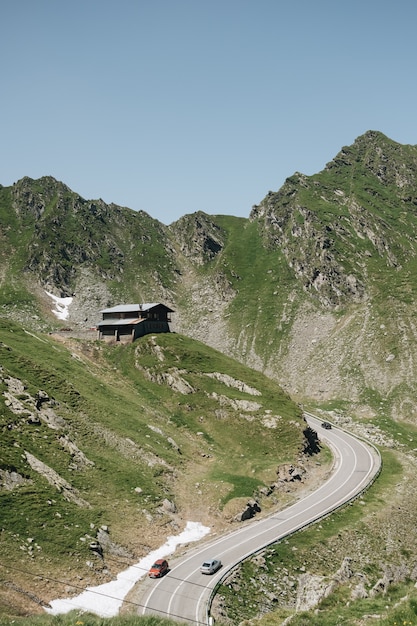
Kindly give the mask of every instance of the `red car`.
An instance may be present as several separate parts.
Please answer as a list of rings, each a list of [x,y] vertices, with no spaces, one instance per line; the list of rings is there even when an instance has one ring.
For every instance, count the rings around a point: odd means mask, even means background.
[[[169,566],[167,560],[163,559],[157,559],[150,569],[148,573],[149,577],[154,578],[158,578],[163,576],[168,572]]]

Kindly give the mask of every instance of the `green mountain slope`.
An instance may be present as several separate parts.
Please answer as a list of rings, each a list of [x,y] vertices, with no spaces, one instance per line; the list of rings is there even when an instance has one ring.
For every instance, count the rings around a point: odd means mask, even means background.
[[[0,605],[6,613],[13,605],[15,613],[40,610],[36,603],[30,601],[30,592],[45,602],[85,586],[111,580],[120,571],[163,543],[163,537],[178,533],[188,520],[202,523],[217,531],[229,526],[234,516],[245,509],[246,502],[277,481],[277,467],[305,456],[305,470],[309,467],[308,456],[302,454],[308,443],[300,409],[272,381],[204,345],[177,334],[148,336],[130,346],[110,347],[98,342],[61,341],[51,336],[28,332],[14,323],[2,321],[0,332],[0,414],[1,436],[0,478],[1,542],[0,547],[1,581],[13,581],[18,593],[5,584],[0,587]],[[273,497],[263,498],[262,509],[283,504],[289,495],[276,489]],[[98,540],[102,542],[104,553],[102,558],[89,546]]]
[[[369,132],[357,139],[353,146],[344,148],[319,174],[309,177],[297,174],[288,180],[280,191],[267,197],[259,207],[254,208],[252,217],[261,217],[266,235],[271,245],[280,247],[306,290],[316,295],[324,306],[344,305],[349,302],[360,302],[367,298],[380,296],[377,285],[370,284],[368,279],[378,272],[386,272],[391,282],[398,271],[414,257],[417,197],[416,184],[417,162],[417,149],[413,146],[400,146],[380,133]]]
[[[370,131],[342,150],[319,174],[308,177],[298,173],[289,178],[277,193],[270,192],[260,204],[254,207],[249,220],[217,216],[209,219],[222,229],[221,250],[187,274],[188,306],[194,317],[181,315],[184,331],[267,373],[299,400],[350,412],[372,419],[380,410],[394,418],[414,422],[416,413],[416,335],[413,321],[416,292],[416,233],[417,147],[397,144],[380,133]],[[179,240],[201,241],[200,230],[190,228],[197,216],[187,216],[172,226]]]
[[[0,301],[5,311],[26,321],[31,313],[30,307],[16,307],[17,302],[33,301],[33,294],[39,299],[37,313],[46,316],[45,290],[62,297],[71,296],[75,293],[79,296],[79,320],[91,316],[90,323],[97,322],[98,310],[115,301],[143,301],[145,296],[153,290],[160,292],[160,284],[167,293],[175,276],[175,259],[163,226],[144,212],[138,212],[114,205],[106,205],[102,200],[86,201],[63,184],[50,177],[45,177],[35,181],[26,177],[10,188],[1,188],[0,205],[0,236],[5,243],[2,256],[7,271],[3,272],[0,288]],[[26,294],[17,298],[17,291]]]
[[[74,297],[68,321],[61,323],[78,330],[96,325],[100,309],[122,302],[162,301],[175,310],[173,329],[199,340],[270,376],[300,402],[324,403],[372,418],[382,401],[397,419],[415,420],[415,330],[412,322],[417,269],[416,265],[417,147],[399,144],[372,130],[341,150],[323,171],[309,177],[296,172],[277,192],[270,192],[252,211],[249,219],[194,213],[166,227],[145,213],[82,198],[49,176],[35,181],[25,178],[10,188],[0,188],[0,227],[2,270],[0,277],[0,312],[28,326],[45,331],[59,327],[59,322],[51,313],[51,301],[45,292]]]
[[[360,523],[340,545],[337,529],[328,542],[339,545],[340,562],[350,550],[366,570],[366,559],[373,561],[369,581],[396,571],[395,580],[413,579],[414,561],[405,541],[415,546],[415,425],[417,421],[417,328],[414,321],[417,277],[417,146],[399,144],[371,130],[338,153],[322,171],[309,177],[297,172],[253,207],[249,219],[196,212],[166,227],[142,212],[83,198],[52,178],[23,179],[11,187],[0,187],[0,338],[2,446],[1,472],[4,519],[2,538],[7,564],[41,563],[53,577],[63,573],[59,555],[69,555],[65,565],[70,580],[78,567],[85,583],[108,579],[118,568],[117,559],[138,557],[193,516],[219,527],[240,512],[250,496],[272,482],[278,464],[295,461],[306,444],[298,403],[329,412],[332,418],[396,452],[395,474],[403,487],[386,485],[367,525],[367,539],[359,543]],[[172,335],[148,337],[130,346],[107,346],[91,340],[75,340],[98,322],[100,309],[120,302],[161,301],[174,309]],[[103,569],[88,547],[101,525],[108,526],[115,558],[109,553]],[[56,319],[48,293],[73,297],[68,320]],[[331,571],[326,541],[314,546],[313,550],[326,575]],[[47,599],[60,587],[52,584],[48,593],[38,579],[33,592]],[[33,510],[39,511],[39,535],[33,532]],[[12,606],[23,607],[22,593],[15,592]],[[19,585],[27,591],[27,577],[16,573]],[[307,557],[296,567],[313,567]],[[141,532],[133,534],[139,514]]]

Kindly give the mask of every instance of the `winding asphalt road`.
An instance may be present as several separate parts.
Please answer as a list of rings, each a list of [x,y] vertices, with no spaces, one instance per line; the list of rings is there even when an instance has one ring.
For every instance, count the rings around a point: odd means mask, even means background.
[[[199,545],[195,550],[188,552],[185,556],[171,564],[171,569],[166,576],[158,580],[146,580],[143,587],[143,594],[139,601],[140,607],[138,614],[155,614],[190,624],[201,626],[213,623],[208,614],[211,595],[216,585],[236,564],[265,547],[320,519],[356,497],[372,482],[379,472],[381,464],[378,452],[370,445],[337,428],[326,430],[321,427],[321,422],[311,414],[306,414],[307,422],[330,447],[334,455],[334,466],[330,478],[315,491],[291,506],[264,519],[246,522],[238,530]],[[202,562],[211,558],[219,558],[224,565],[216,574],[209,576],[201,574],[199,569]]]

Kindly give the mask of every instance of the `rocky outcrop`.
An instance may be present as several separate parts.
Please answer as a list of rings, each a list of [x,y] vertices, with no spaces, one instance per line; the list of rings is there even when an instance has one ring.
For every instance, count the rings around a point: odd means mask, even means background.
[[[133,556],[131,552],[111,539],[110,530],[107,525],[102,525],[97,531],[95,539],[90,542],[89,547],[100,559],[104,559],[108,556],[131,559]]]
[[[215,372],[211,372],[209,373],[205,373],[206,376],[213,378],[224,384],[228,387],[236,389],[240,392],[255,396],[259,396],[263,394],[254,388],[249,386],[243,382],[235,379],[229,375],[223,373]]]
[[[308,611],[315,607],[322,600],[331,594],[339,585],[343,584],[352,578],[354,574],[350,566],[351,560],[348,556],[343,561],[340,568],[330,579],[323,576],[314,575],[307,573],[301,574],[298,581],[296,603],[295,607],[297,611]]]
[[[21,486],[30,484],[32,482],[30,478],[22,475],[14,470],[0,469],[0,491],[3,490],[11,491]]]
[[[173,368],[169,371],[163,372],[153,372],[152,370],[145,368],[141,368],[148,380],[159,385],[165,385],[169,387],[173,390],[183,395],[194,393],[194,389],[181,375],[181,370]]]
[[[25,451],[26,458],[31,468],[42,476],[54,487],[63,495],[64,499],[81,507],[90,507],[90,504],[81,497],[77,490],[54,470],[30,453]]]
[[[198,265],[202,265],[213,259],[217,255],[221,252],[224,246],[225,234],[212,218],[203,212],[199,211],[191,215],[184,216],[172,224],[169,228],[174,235],[182,253],[189,260]]]
[[[54,431],[64,431],[68,426],[65,420],[57,414],[54,408],[57,404],[44,390],[39,390],[34,397],[29,393],[21,380],[4,374],[0,368],[0,381],[6,385],[6,389],[3,393],[5,400],[5,406],[19,419],[15,421],[10,421],[8,426],[9,430],[24,430],[28,427],[32,428],[42,422]],[[66,500],[82,507],[90,507],[89,503],[83,499],[74,487],[54,470],[30,452],[25,451],[26,460],[31,469],[39,474],[61,493]],[[69,455],[69,469],[79,471],[84,470],[94,465],[72,440],[68,433],[64,432],[57,438],[62,447]],[[20,486],[30,483],[32,480],[11,468],[0,470],[0,489],[12,490]]]
[[[37,279],[38,284],[51,293],[60,297],[70,297],[82,286],[81,273],[83,269],[91,278],[91,286],[102,284],[106,288],[108,281],[127,283],[134,280],[129,271],[134,256],[138,265],[143,255],[142,250],[150,241],[159,242],[167,257],[174,261],[172,245],[166,244],[167,232],[165,227],[142,211],[136,211],[113,204],[108,205],[102,199],[86,200],[55,179],[47,176],[35,181],[26,176],[11,187],[11,203],[17,219],[18,228],[24,223],[25,229],[33,232],[25,251],[26,259],[25,270]],[[155,274],[149,273],[147,277],[149,284],[160,280]],[[87,306],[88,298],[81,298]]]
[[[63,448],[70,454],[71,458],[71,462],[69,466],[71,470],[81,471],[94,466],[94,462],[88,459],[87,457],[70,438],[68,434],[65,434],[58,438]]]
[[[305,475],[306,471],[304,467],[291,464],[287,463],[277,468],[277,478],[278,482],[282,482],[286,483],[291,482],[302,481]]]
[[[287,180],[278,192],[270,192],[260,204],[253,207],[250,219],[258,221],[268,246],[281,250],[306,291],[318,298],[322,306],[332,308],[346,302],[366,302],[370,295],[366,265],[366,260],[376,254],[392,267],[400,267],[409,253],[408,245],[388,227],[391,210],[395,213],[416,205],[417,154],[413,146],[400,146],[376,131],[369,131],[357,139],[352,146],[344,147],[322,172],[310,178],[297,172]],[[352,245],[353,241],[360,239],[361,245]]]
[[[57,414],[54,408],[56,404],[54,399],[50,397],[45,391],[39,390],[34,397],[29,393],[21,380],[10,376],[3,376],[0,368],[0,381],[5,383],[7,389],[3,393],[5,400],[5,404],[13,414],[23,419],[26,423],[37,424],[41,421],[47,424],[51,429],[60,430],[66,426],[65,420]],[[13,424],[9,426],[13,429]]]
[[[25,281],[21,286],[39,300],[40,284],[56,295],[72,295],[69,324],[91,328],[97,321],[97,313],[114,299],[117,284],[117,298],[163,299],[177,311],[173,324],[175,330],[194,337],[271,376],[292,395],[326,401],[335,396],[359,403],[364,388],[384,396],[390,393],[390,380],[397,386],[394,414],[402,413],[403,401],[415,411],[414,366],[415,333],[412,308],[417,232],[416,210],[417,147],[399,144],[375,131],[368,131],[349,146],[344,146],[322,171],[310,177],[296,171],[278,191],[270,191],[260,203],[254,206],[248,221],[242,219],[242,228],[201,212],[185,216],[167,228],[146,214],[96,200],[86,200],[50,176],[35,181],[26,177],[6,190],[11,200],[14,233],[23,228],[31,235],[29,244],[16,255],[24,261],[24,271],[12,279]],[[244,233],[258,263],[247,263],[246,255],[233,240]],[[39,326],[44,322],[10,303],[6,311]],[[40,309],[48,307],[44,292]],[[3,230],[5,243],[10,230]],[[9,248],[17,245],[10,239]],[[395,354],[394,362],[386,359]]]

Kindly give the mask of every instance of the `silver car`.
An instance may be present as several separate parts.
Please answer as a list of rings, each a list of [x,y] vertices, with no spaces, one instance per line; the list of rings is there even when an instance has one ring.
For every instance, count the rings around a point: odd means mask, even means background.
[[[201,573],[210,575],[215,573],[217,571],[222,567],[222,564],[220,560],[216,559],[213,559],[205,561],[204,562],[200,568]]]

